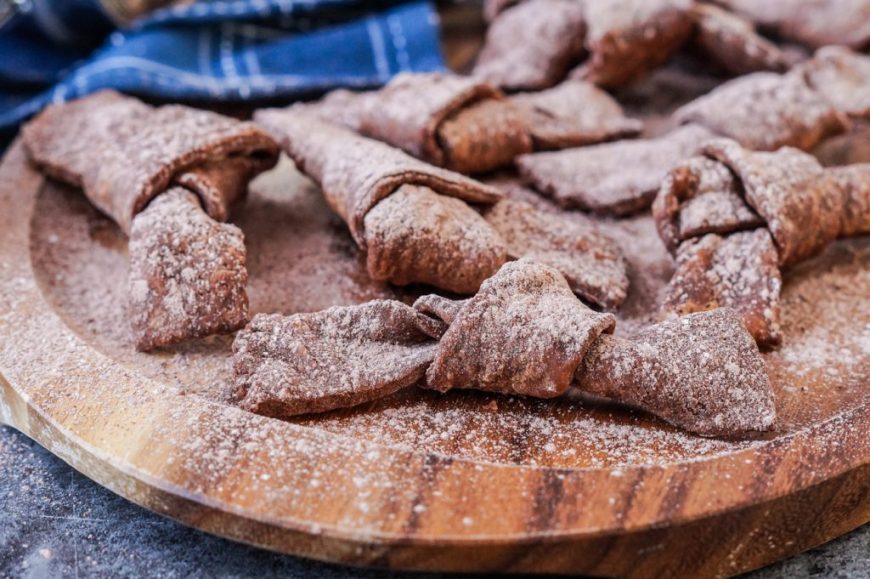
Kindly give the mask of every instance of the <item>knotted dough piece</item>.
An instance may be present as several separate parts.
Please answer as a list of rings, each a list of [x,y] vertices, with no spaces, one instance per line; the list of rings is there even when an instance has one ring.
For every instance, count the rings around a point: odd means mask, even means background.
[[[697,123],[722,136],[729,137],[748,149],[768,151],[788,146],[809,150],[825,138],[845,131],[849,120],[817,92],[808,86],[802,75],[791,73],[783,75],[767,72],[757,72],[726,82],[707,94],[683,106],[673,114],[680,123]]]
[[[841,215],[843,211],[842,197],[829,179],[823,178],[823,168],[814,157],[790,147],[784,147],[774,152],[759,152],[747,150],[733,141],[722,139],[706,143],[704,154],[725,164],[741,182],[747,204],[763,219],[778,248],[780,265],[786,265],[812,256],[822,251],[828,244],[839,236]]]
[[[175,105],[156,108],[112,91],[103,91],[70,103],[50,106],[23,128],[24,142],[32,160],[49,175],[81,188],[90,201],[118,224],[129,237],[130,262],[128,308],[136,348],[144,351],[207,335],[234,331],[247,322],[245,249],[240,229],[219,223],[227,218],[232,205],[243,198],[252,177],[276,164],[279,150],[274,140],[256,126],[212,113]]]
[[[722,162],[703,156],[695,156],[680,164],[668,173],[652,206],[652,211],[660,237],[672,254],[683,241],[710,233],[730,233],[736,231],[755,228],[763,224],[763,220],[743,200],[743,188],[739,179]]]
[[[670,169],[682,160],[692,155],[713,135],[702,127],[689,125],[676,130],[662,137],[651,139],[625,140],[553,152],[534,153],[517,158],[517,165],[520,172],[536,190],[550,197],[562,207],[583,209],[602,214],[622,215],[644,209],[651,204],[662,181]]]
[[[745,329],[739,316],[725,307],[711,311],[671,319],[645,329],[628,340],[604,334],[591,346],[576,374],[576,384],[580,390],[618,402],[641,408],[680,428],[706,436],[729,436],[772,429],[777,415],[772,390],[757,346]]]
[[[695,22],[695,30],[694,43],[700,50],[726,70],[736,75],[740,75],[760,71],[770,71],[783,72],[789,68],[789,61],[784,52],[775,44],[756,33],[753,24],[739,16],[709,4],[697,3],[692,6],[691,13]]]
[[[664,309],[682,314],[726,306],[742,314],[750,332],[762,346],[776,346],[781,340],[779,322],[781,275],[779,268],[818,254],[835,238],[870,232],[870,164],[823,169],[813,157],[796,149],[785,147],[773,153],[748,151],[729,139],[719,139],[707,143],[702,151],[706,156],[693,158],[673,170],[665,180],[653,207],[653,213],[660,236],[676,258],[676,270],[669,284]]]
[[[525,257],[552,267],[563,275],[574,292],[587,301],[610,310],[618,309],[627,296],[629,282],[622,252],[614,241],[602,234],[592,222],[565,218],[556,214],[543,212],[526,202],[504,199],[485,211],[484,217],[506,243],[508,256],[517,259]]]
[[[426,387],[444,392],[457,388],[469,388],[493,392],[548,398],[562,395],[572,383],[574,372],[591,344],[602,332],[611,332],[616,325],[613,315],[594,312],[576,298],[564,278],[555,270],[545,265],[525,260],[505,264],[497,274],[482,284],[480,291],[463,305],[442,338],[434,361],[427,372]]]
[[[397,147],[422,160],[463,173],[481,173],[511,164],[516,157],[536,149],[550,149],[581,145],[635,135],[644,127],[640,121],[626,117],[620,105],[604,91],[584,81],[567,81],[550,90],[517,94],[506,98],[491,85],[465,77],[435,73],[403,73],[379,91],[353,93],[341,88],[314,102],[293,104],[289,110],[312,115],[323,121],[344,126],[354,131]]]
[[[483,280],[494,272],[504,259],[503,244],[499,237],[484,230],[487,225],[464,201],[488,204],[501,199],[498,191],[461,175],[429,165],[383,143],[360,136],[346,129],[320,121],[313,117],[293,110],[263,110],[254,117],[274,133],[301,170],[319,184],[328,203],[347,224],[357,244],[364,250],[369,250],[369,240],[374,243],[368,262],[371,275],[379,280],[385,277],[398,284],[420,281],[461,293],[474,292]],[[397,261],[390,265],[384,263],[384,257],[394,255]],[[404,193],[397,199],[387,199],[401,189]],[[410,190],[402,186],[416,186]],[[397,219],[399,214],[408,219]],[[412,242],[406,249],[402,245]]]
[[[748,331],[760,345],[772,347],[778,345],[782,338],[780,323],[780,296],[782,281],[776,248],[768,230],[762,227],[749,231],[740,231],[724,236],[712,233],[681,243],[676,252],[676,268],[668,287],[663,306],[665,310],[681,315],[727,307],[741,315]]]
[[[136,348],[145,351],[204,336],[235,331],[248,323],[248,310],[246,256],[243,233],[236,226],[216,222],[204,212],[196,195],[178,186],[156,197],[141,213],[134,216],[129,244],[130,268],[128,283],[129,312]]]
[[[280,418],[353,406],[386,396],[421,379],[435,355],[438,338],[444,329],[439,322],[397,301],[379,300],[356,306],[335,307],[319,312],[285,316],[278,314],[257,314],[247,328],[238,333],[233,345],[233,367],[235,382],[233,397],[242,408],[263,415]]]
[[[275,166],[279,150],[273,139],[254,125],[209,112],[178,105],[154,107],[112,91],[103,91],[69,103],[50,106],[22,129],[24,143],[33,161],[49,175],[82,189],[93,204],[110,217],[129,235],[132,218],[155,197],[175,184],[182,184],[198,193],[207,212],[217,220],[225,219],[233,202],[245,193],[248,181],[259,172]]]
[[[852,117],[870,118],[870,56],[859,54],[843,47],[829,46],[818,50],[811,59],[801,64],[798,70],[804,77],[807,83],[840,111]]]
[[[364,220],[367,267],[372,279],[388,281],[398,285],[406,285],[414,282],[430,284],[461,294],[474,294],[484,279],[493,275],[506,260],[506,247],[501,237],[478,213],[461,200],[440,195],[428,188],[412,185],[402,185],[395,192],[379,202],[369,211]]]
[[[590,57],[571,75],[605,87],[617,87],[625,85],[663,64],[690,36],[693,24],[689,11],[691,0],[620,0],[602,1],[590,0],[582,3],[587,30],[585,44]]]
[[[771,391],[759,352],[740,320],[728,310],[717,310],[655,325],[640,333],[636,341],[612,338],[615,317],[592,311],[575,298],[564,279],[551,267],[525,259],[507,264],[470,299],[454,300],[434,295],[421,297],[411,308],[397,302],[383,301],[292,316],[260,315],[237,337],[234,345],[235,397],[243,408],[263,414],[282,417],[358,404],[393,392],[413,383],[443,392],[456,388],[474,388],[505,394],[552,398],[572,387],[644,409],[686,429],[706,435],[737,435],[771,428],[775,415]]]
[[[551,87],[564,79],[572,65],[578,61],[584,52],[584,36],[586,31],[583,4],[575,0],[526,0],[499,13],[487,31],[485,41],[472,74],[507,90],[537,90]]]
[[[398,75],[384,88],[372,95],[360,123],[359,131],[363,134],[400,148],[414,156],[432,164],[464,172],[481,172],[506,164],[516,155],[530,150],[531,146],[523,126],[494,102],[503,98],[499,90],[490,84],[467,77],[439,73]]]

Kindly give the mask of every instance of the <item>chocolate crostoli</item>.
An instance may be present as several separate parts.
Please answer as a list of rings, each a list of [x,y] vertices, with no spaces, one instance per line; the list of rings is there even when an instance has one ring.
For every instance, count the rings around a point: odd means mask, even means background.
[[[650,139],[626,140],[553,152],[535,153],[519,157],[516,163],[521,174],[538,191],[550,197],[562,207],[582,209],[602,214],[623,215],[644,209],[651,204],[667,172],[683,159],[695,153],[713,134],[703,127],[690,125],[658,138]]]
[[[485,219],[499,234],[506,244],[508,256],[515,259],[528,258],[555,268],[563,275],[574,292],[586,301],[610,310],[618,308],[627,297],[629,282],[624,258],[617,244],[602,233],[592,222],[578,219],[567,219],[557,214],[544,212],[523,201],[504,199],[483,212]]]
[[[530,135],[535,150],[562,149],[635,136],[643,129],[642,121],[627,117],[619,103],[603,90],[590,83],[579,80],[567,80],[553,88],[537,92],[514,94],[507,99],[517,112],[523,125]]]
[[[89,201],[115,221],[130,238],[129,313],[136,348],[148,350],[203,336],[234,331],[247,322],[245,250],[240,229],[219,223],[227,218],[232,205],[243,198],[252,177],[276,164],[279,150],[274,140],[256,126],[212,113],[175,105],[154,107],[112,91],[104,91],[67,104],[50,106],[22,129],[24,143],[32,161],[50,176],[82,188]]]
[[[236,226],[215,221],[204,212],[195,194],[180,187],[174,187],[154,199],[133,221],[129,244],[130,270],[128,281],[128,296],[132,330],[137,350],[146,351],[195,338],[235,331],[248,323],[248,310],[246,256],[243,233]]]
[[[782,336],[780,325],[780,296],[782,284],[777,251],[769,232],[764,227],[748,231],[738,231],[724,236],[711,233],[681,243],[675,252],[676,270],[669,284],[663,305],[663,309],[682,315],[725,307],[730,308],[740,315],[749,332],[760,345],[775,346],[781,342]]]
[[[755,150],[769,151],[788,146],[809,150],[824,139],[845,131],[849,120],[829,102],[808,85],[801,74],[780,74],[765,72],[759,72],[737,78],[721,85],[709,93],[683,106],[673,114],[679,122],[700,124],[719,135],[733,139],[745,147]]]
[[[768,71],[783,72],[789,68],[789,60],[785,54],[777,45],[758,34],[751,22],[710,4],[695,3],[690,10],[695,23],[694,44],[704,54],[730,73],[740,75],[760,71]]]
[[[782,340],[779,325],[781,268],[820,253],[836,238],[870,231],[870,169],[861,165],[825,169],[810,155],[787,146],[774,152],[748,151],[732,140],[718,139],[707,143],[703,149],[704,156],[690,159],[673,170],[665,180],[653,207],[653,213],[660,236],[676,257],[676,271],[669,284],[664,309],[682,314],[726,306],[740,312],[748,328],[760,345],[775,346]]]
[[[501,12],[488,28],[485,41],[472,74],[507,90],[538,90],[551,87],[564,79],[572,65],[576,63],[585,52],[584,43],[586,28],[583,3],[573,0],[527,0]]]
[[[436,353],[438,339],[444,330],[441,323],[399,302],[379,300],[358,306],[335,307],[319,312],[286,316],[278,314],[258,314],[245,329],[238,333],[233,345],[233,368],[235,379],[232,397],[240,407],[252,412],[279,418],[352,406],[386,396],[421,379]]]
[[[773,31],[786,38],[815,48],[827,45],[843,45],[858,49],[866,47],[870,41],[870,5],[864,0],[766,0],[762,2],[755,0],[716,0],[716,2],[752,20],[762,27]]]
[[[731,436],[772,429],[776,419],[774,400],[763,361],[751,336],[747,333],[739,316],[726,307],[665,321],[647,328],[628,339],[604,335],[592,345],[575,375],[576,387],[584,392],[643,409],[684,430],[707,436]]]
[[[112,91],[103,91],[69,103],[50,106],[22,129],[23,140],[31,159],[50,176],[83,189],[89,200],[128,233],[134,216],[155,197],[173,185],[184,183],[201,196],[202,205],[214,219],[224,220],[231,204],[245,192],[248,181],[258,173],[275,165],[279,151],[275,141],[255,125],[208,112],[177,105],[154,107]]]
[[[736,315],[728,310],[706,312],[652,326],[631,340],[611,337],[616,318],[592,311],[575,298],[562,275],[550,267],[524,259],[504,265],[472,298],[457,301],[433,295],[421,297],[412,309],[397,302],[378,302],[308,314],[256,316],[250,328],[239,333],[233,348],[237,399],[244,408],[263,414],[282,417],[358,404],[414,383],[444,392],[458,388],[472,388],[505,394],[552,398],[573,388],[644,409],[680,427],[705,435],[738,435],[771,428],[775,418],[772,394],[758,349]]]
[[[428,163],[464,173],[480,173],[511,163],[515,156],[531,151],[531,142],[522,118],[505,102],[503,94],[492,85],[472,78],[440,73],[399,74],[379,91],[357,93],[341,90],[331,93],[319,101],[293,105],[290,110],[316,116],[323,121],[342,125],[363,135],[390,144]]]
[[[644,128],[640,121],[626,117],[620,105],[604,91],[585,81],[567,81],[552,89],[533,93],[520,93],[505,98],[500,91],[486,83],[459,76],[423,73],[399,75],[382,90],[360,93],[338,90],[315,102],[293,105],[290,110],[311,114],[326,122],[342,125],[363,135],[385,142],[427,162],[465,173],[481,173],[512,163],[515,157],[535,149],[552,149],[589,144],[637,134]]]
[[[374,252],[368,256],[369,273],[376,279],[386,279],[398,284],[424,282],[458,293],[471,293],[504,262],[505,251],[501,240],[466,202],[490,204],[502,198],[498,191],[459,174],[429,165],[385,144],[293,110],[262,110],[255,115],[256,120],[273,132],[300,170],[319,184],[329,205],[348,225],[353,238],[361,249]],[[394,199],[388,199],[401,190],[402,194]]]
[[[693,22],[688,10],[692,4],[690,0],[635,0],[595,1],[581,2],[584,8],[583,17],[587,27],[585,43],[589,56],[571,75],[605,87],[617,87],[625,85],[663,64],[689,38],[693,28]]]
[[[375,280],[387,280],[400,286],[416,282],[443,287],[460,294],[472,294],[478,289],[482,280],[488,277],[506,261],[506,246],[497,231],[493,228],[462,200],[443,196],[426,187],[402,185],[393,193],[376,204],[364,217],[367,267],[370,275]]]
[[[806,82],[840,111],[852,117],[870,118],[870,56],[857,53],[843,47],[829,46],[818,50],[812,58],[802,63],[797,70],[805,78]]]
[[[443,392],[458,388],[468,388],[500,393],[526,395],[541,398],[549,398],[561,395],[570,387],[576,369],[590,346],[600,334],[613,331],[616,319],[611,315],[594,312],[577,300],[563,277],[553,268],[526,259],[504,265],[496,275],[484,282],[479,292],[464,304],[450,321],[449,328],[442,337],[434,361],[427,371],[425,386]]]

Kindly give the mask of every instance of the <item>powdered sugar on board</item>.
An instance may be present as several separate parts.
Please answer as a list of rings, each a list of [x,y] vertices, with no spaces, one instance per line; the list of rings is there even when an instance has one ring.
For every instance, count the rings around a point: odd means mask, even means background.
[[[293,420],[299,424],[359,440],[486,461],[577,467],[608,467],[693,460],[732,452],[759,442],[704,439],[686,434],[640,414],[573,398],[545,402],[467,392],[445,394],[411,390],[362,407]],[[131,345],[125,311],[126,241],[110,222],[97,214],[77,191],[49,185],[40,194],[32,230],[32,260],[44,294],[66,323],[86,341],[126,367],[183,391],[217,401],[225,400],[229,372],[230,339],[212,338],[155,354],[137,354]],[[870,239],[862,238],[837,243],[824,255],[787,274],[784,292],[784,348],[766,356],[780,416],[780,429],[766,437],[773,438],[839,414],[868,400],[870,311]],[[246,233],[252,313],[311,311],[384,297],[414,298],[368,279],[364,262],[340,221],[329,212],[317,190],[286,164],[255,182],[252,195],[237,222]],[[605,232],[620,243],[628,261],[631,286],[629,297],[621,311],[617,333],[626,337],[659,318],[657,306],[672,266],[649,216],[599,222]],[[587,219],[577,214],[566,213],[572,219]]]

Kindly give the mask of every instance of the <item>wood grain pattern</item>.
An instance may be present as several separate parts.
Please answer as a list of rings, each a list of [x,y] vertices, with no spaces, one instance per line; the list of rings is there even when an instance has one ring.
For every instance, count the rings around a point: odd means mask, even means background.
[[[119,337],[100,342],[99,308],[84,316],[70,305],[91,299],[112,309],[112,263],[124,264],[124,243],[75,193],[48,182],[28,167],[18,145],[9,150],[0,172],[0,417],[93,479],[137,503],[205,531],[279,551],[344,563],[403,569],[566,572],[647,577],[680,575],[721,576],[742,572],[820,544],[870,520],[870,403],[867,354],[838,379],[810,367],[797,384],[790,364],[770,358],[783,423],[776,433],[754,441],[698,442],[644,417],[567,400],[553,405],[478,396],[435,397],[428,393],[407,394],[362,408],[288,423],[256,416],[226,405],[208,386],[226,357],[227,339],[208,341],[182,356],[167,354],[141,358]],[[249,251],[270,261],[298,250],[300,237],[331,229],[329,216],[307,184],[285,167],[259,183],[241,225],[249,235]],[[252,301],[255,309],[292,310],[294,297],[265,291],[275,273],[252,257]],[[456,407],[479,422],[415,446],[406,431],[438,427],[418,420],[454,416]],[[866,253],[866,239],[838,249],[788,282],[801,289],[802,278],[819,278],[819,268],[847,268],[854,255]],[[592,442],[615,434],[635,433],[634,450],[617,458]],[[355,261],[334,231],[321,241],[336,252],[336,268]],[[340,298],[361,301],[382,290],[363,281],[342,291]],[[569,434],[543,439],[539,423],[522,421],[528,414],[561,426]],[[75,260],[77,227],[88,238],[90,262]],[[93,281],[90,295],[71,295],[77,274]],[[293,233],[267,220],[277,214],[297,221]],[[853,315],[866,316],[868,296],[857,295]],[[505,422],[486,423],[494,399]],[[281,214],[282,202],[292,207],[292,215]]]

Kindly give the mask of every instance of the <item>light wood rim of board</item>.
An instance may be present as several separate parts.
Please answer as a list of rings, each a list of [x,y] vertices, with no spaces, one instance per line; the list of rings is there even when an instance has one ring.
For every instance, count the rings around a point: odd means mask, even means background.
[[[342,561],[341,549],[359,545],[445,545],[520,544],[587,539],[688,523],[767,502],[811,487],[870,464],[870,439],[860,426],[870,424],[870,404],[862,404],[830,420],[734,453],[681,463],[606,469],[565,469],[479,462],[374,445],[255,415],[175,391],[126,369],[95,350],[69,329],[41,293],[31,268],[29,245],[30,216],[43,178],[28,166],[18,142],[5,154],[0,176],[0,419],[30,436],[82,472],[130,500],[199,528],[246,542],[314,557]],[[396,486],[375,496],[369,513],[356,513],[350,522],[341,515],[356,498],[353,485],[334,479],[320,489],[299,488],[298,477],[317,464],[335,460],[390,481]],[[185,455],[180,445],[196,436],[205,447],[232,436],[232,450],[222,471],[204,479],[195,473],[209,470],[209,455]],[[245,478],[277,457],[298,468],[255,484]],[[543,514],[531,522],[526,508],[514,508],[535,501]],[[391,523],[384,518],[386,508],[397,515]],[[306,451],[305,444],[320,449],[315,457]],[[614,507],[607,497],[621,497]]]

